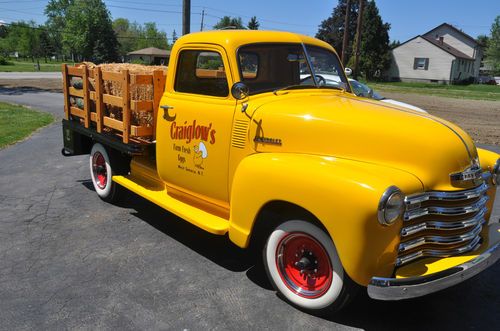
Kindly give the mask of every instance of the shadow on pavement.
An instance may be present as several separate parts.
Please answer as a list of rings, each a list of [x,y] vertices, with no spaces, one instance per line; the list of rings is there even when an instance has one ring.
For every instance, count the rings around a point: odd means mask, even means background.
[[[320,318],[343,325],[370,330],[423,330],[434,329],[445,330],[468,329],[494,329],[493,325],[498,325],[498,307],[500,303],[496,276],[500,271],[500,263],[490,268],[489,272],[481,274],[459,285],[425,297],[402,301],[379,301],[370,299],[363,288],[354,301],[340,312],[332,315]],[[132,214],[166,235],[220,266],[234,272],[246,271],[248,279],[263,289],[272,290],[261,261],[260,254],[255,255],[232,244],[226,236],[217,236],[204,231],[159,207],[143,198],[129,191],[125,191],[121,200],[116,205],[123,208],[132,208]],[[89,179],[80,182],[89,190],[94,190]]]
[[[28,93],[33,93],[54,92],[61,92],[61,89],[53,88],[39,88],[31,86],[20,86],[12,87],[11,88],[9,84],[0,84],[0,94],[7,95],[22,95]]]

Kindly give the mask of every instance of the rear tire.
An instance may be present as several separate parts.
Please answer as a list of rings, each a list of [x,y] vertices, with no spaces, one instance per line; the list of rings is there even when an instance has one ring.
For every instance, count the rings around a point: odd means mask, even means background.
[[[310,222],[299,220],[289,220],[276,227],[269,236],[263,251],[264,265],[269,278],[273,286],[285,300],[302,309],[315,314],[325,314],[340,310],[354,295],[356,291],[356,286],[345,273],[334,244],[325,231]]]
[[[119,185],[112,181],[112,176],[117,174],[114,168],[118,166],[116,161],[111,159],[110,155],[103,145],[99,143],[95,143],[91,150],[89,160],[91,179],[96,192],[99,197],[106,202],[115,202],[119,199],[121,188]]]

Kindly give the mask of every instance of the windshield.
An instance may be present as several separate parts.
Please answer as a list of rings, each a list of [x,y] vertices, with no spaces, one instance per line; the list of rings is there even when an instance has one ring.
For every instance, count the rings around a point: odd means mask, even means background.
[[[300,44],[286,44],[252,44],[241,47],[238,52],[238,59],[241,81],[245,83],[249,88],[251,95],[266,92],[294,88],[333,88],[349,90],[349,86],[337,56],[334,52],[320,47]]]

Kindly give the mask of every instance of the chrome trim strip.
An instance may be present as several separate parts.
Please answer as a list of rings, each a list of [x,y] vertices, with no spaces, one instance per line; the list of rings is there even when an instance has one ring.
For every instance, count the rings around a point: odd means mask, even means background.
[[[453,249],[439,249],[441,250],[426,249],[419,251],[403,256],[398,257],[396,260],[396,267],[400,266],[416,259],[423,257],[448,257],[472,251],[478,248],[480,244],[481,237],[477,236],[474,240],[471,241],[468,245]]]
[[[426,230],[435,230],[450,231],[463,229],[480,224],[485,222],[484,218],[487,210],[485,206],[480,212],[473,217],[465,220],[452,222],[440,221],[435,221],[431,220],[401,228],[401,237],[404,238]]]
[[[494,264],[500,257],[500,242],[493,245],[486,251],[477,257],[463,264],[456,267],[433,274],[424,276],[407,278],[395,278],[373,277],[370,282],[367,289],[368,294],[371,298],[381,300],[399,300],[420,297],[450,287],[474,276]]]
[[[317,82],[316,75],[314,69],[314,68],[312,65],[312,60],[309,55],[307,51],[306,47],[304,43],[301,43],[304,54],[306,57],[307,62],[309,69],[311,73],[311,76],[315,86],[318,87],[319,87],[319,83]]]
[[[429,215],[433,215],[456,216],[465,215],[473,213],[480,211],[489,199],[489,196],[483,196],[481,199],[471,205],[459,207],[439,207],[431,206],[407,211],[404,215],[404,220],[408,221],[424,216]]]
[[[401,253],[426,244],[445,245],[455,245],[469,241],[473,239],[481,232],[482,228],[482,224],[478,224],[474,229],[466,233],[460,235],[452,236],[425,236],[414,239],[407,242],[400,243],[398,250]]]
[[[456,191],[431,191],[408,196],[406,197],[405,201],[407,205],[413,205],[427,201],[431,200],[444,201],[458,201],[470,199],[479,197],[484,194],[488,190],[489,186],[485,183],[473,189],[468,190]]]
[[[467,144],[461,135],[451,127],[442,121],[437,118],[433,117],[427,117],[430,119],[436,122],[441,124],[446,127],[454,133],[462,142],[467,152],[469,157],[472,164],[474,164],[475,158],[473,158],[472,154]]]

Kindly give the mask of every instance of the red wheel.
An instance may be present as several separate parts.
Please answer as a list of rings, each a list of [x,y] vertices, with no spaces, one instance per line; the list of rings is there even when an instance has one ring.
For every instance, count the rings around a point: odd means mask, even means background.
[[[328,290],[332,282],[332,268],[329,256],[325,249],[319,242],[309,235],[305,233],[288,233],[278,244],[276,255],[276,263],[277,269],[285,285],[292,291],[302,297],[311,299],[320,297]]]
[[[108,202],[115,202],[119,197],[119,192],[118,185],[112,181],[112,176],[115,174],[109,154],[107,150],[100,143],[95,143],[91,150],[89,159],[90,171],[92,182],[96,192],[101,199]],[[114,162],[113,166],[116,166],[116,162]]]
[[[268,238],[263,252],[264,264],[270,280],[274,287],[286,300],[299,307],[317,313],[327,313],[338,310],[343,306],[354,296],[355,290],[349,278],[344,271],[334,244],[328,234],[317,226],[310,222],[298,220],[290,220],[281,224],[272,231]]]
[[[105,159],[103,155],[98,151],[96,151],[92,156],[92,171],[94,175],[94,178],[96,178],[96,184],[100,189],[104,189],[106,186],[108,180],[108,176]]]

